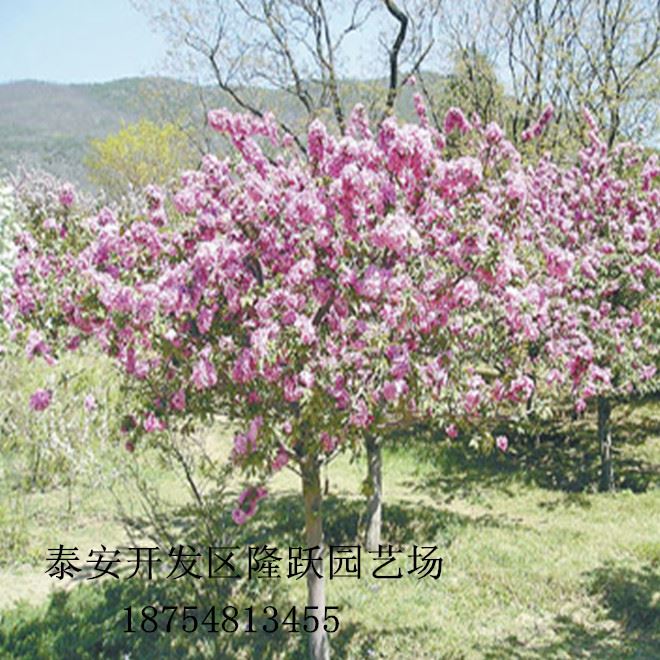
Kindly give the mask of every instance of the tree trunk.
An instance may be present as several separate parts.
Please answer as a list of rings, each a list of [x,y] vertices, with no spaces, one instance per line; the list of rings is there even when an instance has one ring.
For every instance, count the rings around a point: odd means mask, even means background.
[[[369,492],[367,506],[367,513],[365,543],[366,551],[377,551],[381,542],[382,514],[382,455],[381,444],[378,439],[369,434],[366,439],[366,449],[368,465],[368,480]]]
[[[598,489],[602,492],[610,492],[614,490],[614,480],[612,456],[612,442],[610,422],[611,408],[610,400],[602,396],[598,398],[598,438],[600,447],[601,465],[600,485]]]
[[[323,576],[323,565],[322,558],[324,546],[322,518],[322,499],[320,473],[320,468],[314,456],[307,456],[301,461],[302,484],[305,514],[305,531],[307,548],[318,548],[312,552],[313,567]],[[309,634],[309,651],[311,660],[328,660],[330,656],[330,650],[328,636],[323,627],[326,603],[325,596],[325,585],[323,577],[319,578],[311,567],[307,573],[308,606],[317,608],[315,613],[319,620],[319,626],[315,632]]]

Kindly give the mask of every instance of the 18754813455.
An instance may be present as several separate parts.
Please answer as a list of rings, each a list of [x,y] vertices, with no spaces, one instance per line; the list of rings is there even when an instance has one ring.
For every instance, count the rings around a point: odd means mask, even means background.
[[[312,633],[321,628],[329,634],[337,632],[340,625],[337,606],[326,606],[322,612],[315,606],[300,608],[293,606],[288,610],[278,610],[273,604],[256,608],[252,606],[240,609],[232,605],[203,607],[192,605],[148,605],[140,608],[129,606],[124,609],[125,615],[123,619],[125,633],[151,633],[162,632],[169,633],[178,629],[186,633],[200,632],[213,634],[256,633],[260,632],[273,633],[280,629],[288,633]]]

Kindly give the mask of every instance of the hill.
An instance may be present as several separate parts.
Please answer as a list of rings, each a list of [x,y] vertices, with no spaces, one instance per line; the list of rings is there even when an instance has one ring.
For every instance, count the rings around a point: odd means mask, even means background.
[[[0,177],[14,171],[21,165],[43,168],[58,176],[85,186],[89,186],[83,161],[91,139],[104,137],[116,131],[125,123],[131,123],[143,118],[155,120],[177,120],[194,127],[197,132],[203,127],[205,109],[223,106],[234,107],[230,98],[214,86],[200,87],[170,78],[145,77],[123,79],[105,83],[83,84],[59,84],[28,80],[0,84]],[[302,117],[297,101],[286,92],[252,88],[247,94],[257,105],[270,108],[291,125]],[[343,81],[342,94],[348,106],[386,87],[384,80]],[[410,88],[405,88],[396,109],[400,115],[410,118],[413,113]],[[434,85],[442,84],[442,78],[430,74]]]
[[[142,117],[156,117],[155,103],[145,103],[145,99],[154,87],[175,86],[185,88],[191,86],[167,80],[132,78],[97,84],[58,84],[34,81],[23,81],[0,84],[0,173],[12,172],[21,164],[43,167],[57,175],[81,183],[85,183],[85,170],[82,161],[91,139],[105,136],[119,129],[123,123],[130,123]]]

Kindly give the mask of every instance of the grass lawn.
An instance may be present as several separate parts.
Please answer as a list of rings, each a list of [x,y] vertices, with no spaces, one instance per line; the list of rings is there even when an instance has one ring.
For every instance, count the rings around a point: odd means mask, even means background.
[[[591,488],[597,468],[596,448],[587,440],[546,440],[537,449],[513,445],[508,455],[467,456],[450,447],[416,437],[403,438],[385,451],[384,541],[410,551],[412,545],[436,545],[444,561],[439,580],[408,575],[389,581],[369,576],[370,556],[363,556],[363,577],[337,579],[327,582],[327,604],[339,607],[340,630],[331,637],[335,658],[657,658],[660,654],[660,489],[656,486],[660,462],[659,405],[653,403],[619,424],[629,441],[619,444],[615,467],[620,489],[614,494],[597,494]],[[24,512],[22,544],[0,565],[0,657],[69,658],[165,658],[170,657],[305,658],[305,636],[280,630],[272,634],[184,632],[124,633],[126,606],[138,609],[146,605],[198,605],[204,613],[213,604],[219,612],[228,604],[256,609],[274,603],[282,613],[305,604],[305,580],[111,580],[77,580],[64,586],[44,574],[48,547],[77,545],[83,553],[103,543],[109,548],[131,545],[127,530],[118,517],[117,503],[103,487],[86,485],[72,494],[62,491],[33,494],[17,505]],[[227,492],[208,493],[204,499],[205,516],[196,515],[182,474],[157,462],[153,452],[139,452],[125,457],[139,466],[153,500],[151,509],[137,495],[144,485],[134,481],[113,489],[124,509],[123,518],[146,543],[146,531],[173,544],[241,546],[266,544],[284,549],[283,571],[289,546],[303,545],[299,477],[285,470],[274,479],[257,515],[245,526],[235,527],[227,511],[240,485],[232,482]],[[327,542],[335,544],[359,543],[364,503],[359,491],[365,468],[364,459],[340,458],[327,469],[330,488],[325,504]],[[230,433],[217,428],[205,443],[220,461]]]

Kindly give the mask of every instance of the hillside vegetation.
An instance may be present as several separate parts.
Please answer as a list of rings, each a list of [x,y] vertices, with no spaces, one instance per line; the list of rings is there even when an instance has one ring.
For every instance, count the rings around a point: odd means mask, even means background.
[[[85,166],[85,157],[89,153],[91,141],[114,134],[124,126],[146,118],[154,121],[181,123],[193,136],[196,148],[204,152],[214,149],[209,135],[199,139],[204,127],[206,109],[216,107],[235,107],[227,96],[214,86],[200,87],[174,79],[146,77],[125,79],[105,83],[83,84],[58,84],[35,81],[20,81],[0,84],[0,177],[16,170],[21,165],[40,168],[88,188],[92,187]],[[294,122],[301,118],[294,101],[285,93],[263,90],[251,90],[250,97],[263,99],[285,120]],[[343,84],[349,102],[357,102],[365,85],[380,87],[382,81],[347,81]],[[405,89],[399,103],[399,113],[405,117],[412,117],[411,91]],[[429,76],[433,84],[440,84],[440,77]]]

